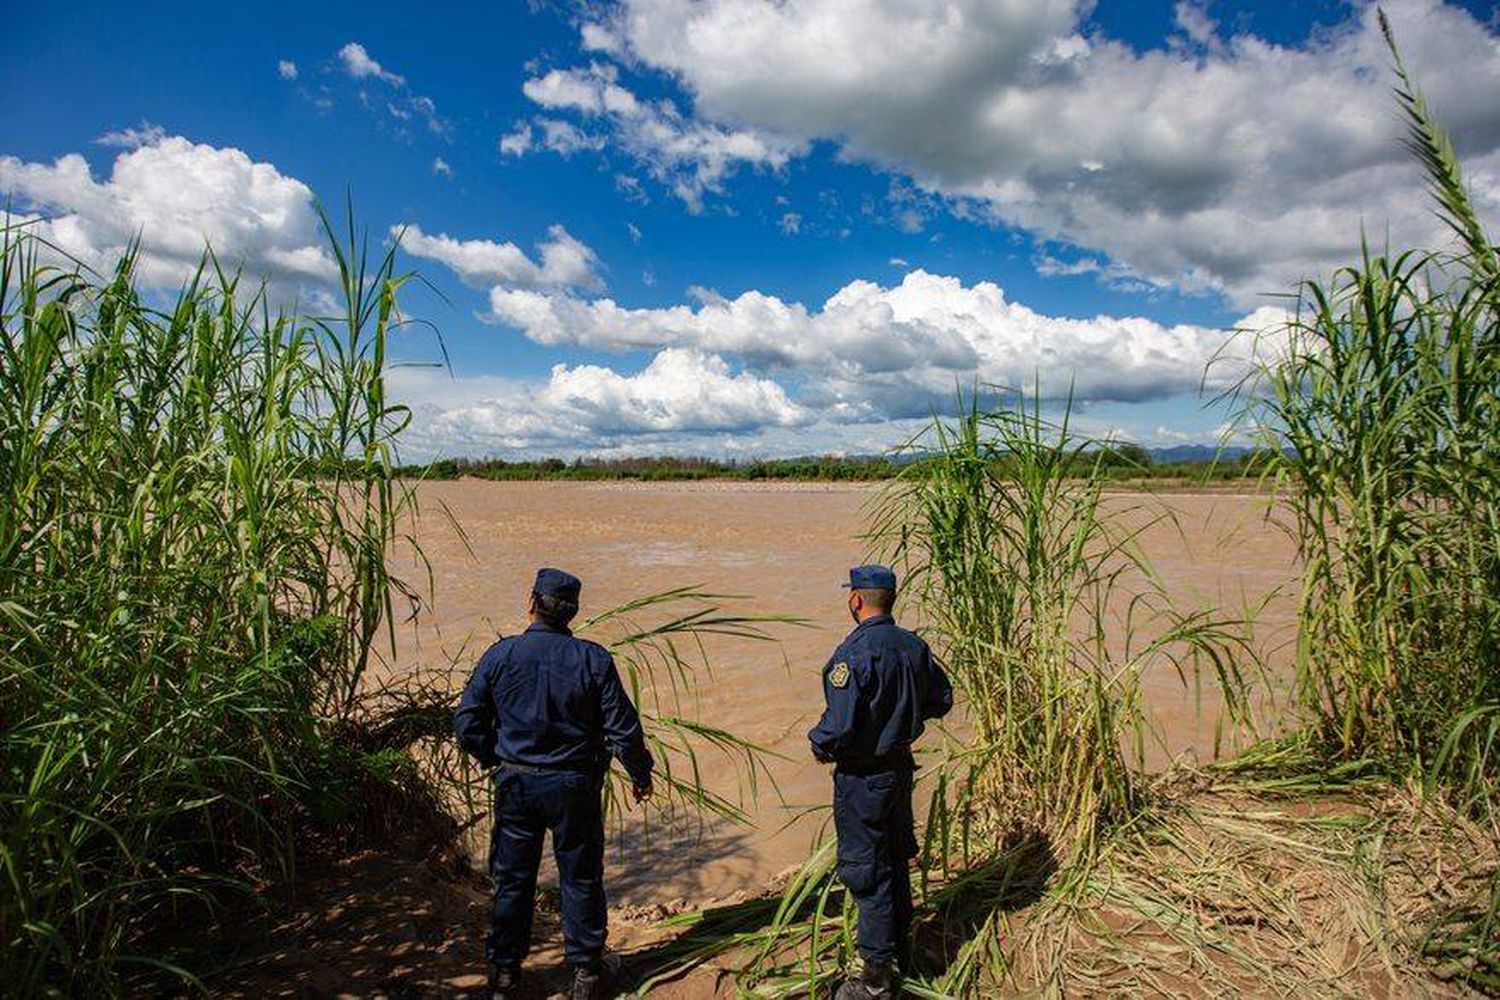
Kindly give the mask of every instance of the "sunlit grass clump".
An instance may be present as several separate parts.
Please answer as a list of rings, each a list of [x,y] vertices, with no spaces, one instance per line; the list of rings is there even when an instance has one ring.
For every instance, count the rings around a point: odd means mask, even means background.
[[[1266,398],[1259,411],[1262,433],[1282,457],[1276,468],[1304,562],[1299,683],[1304,701],[1341,754],[1379,758],[1479,799],[1493,798],[1500,773],[1500,256],[1485,234],[1469,198],[1450,144],[1403,73],[1400,99],[1410,121],[1409,143],[1427,167],[1441,215],[1460,237],[1456,249],[1370,256],[1324,283],[1305,284],[1285,356],[1266,372]]]
[[[1051,421],[1034,396],[988,408],[968,396],[954,419],[937,418],[910,446],[918,456],[871,504],[870,545],[894,563],[903,581],[898,613],[929,640],[959,693],[962,716],[951,732],[924,740],[920,794],[928,806],[920,856],[923,917],[904,989],[917,996],[972,996],[1025,984],[1039,970],[1016,971],[1018,944],[1043,950],[1054,937],[1053,917],[1080,905],[1102,856],[1156,802],[1144,766],[1145,748],[1156,736],[1143,703],[1143,681],[1150,670],[1215,681],[1236,717],[1246,704],[1241,668],[1248,650],[1242,621],[1209,611],[1175,609],[1137,543],[1146,529],[1172,517],[1154,498],[1106,499],[1108,446],[1073,432],[1067,413]],[[830,840],[793,876],[762,930],[742,930],[732,940],[749,951],[741,985],[765,996],[797,996],[826,987],[853,958],[854,907],[834,877]],[[1012,939],[1013,918],[1028,907],[1041,914],[1023,938]],[[1061,954],[1040,975],[1061,969]]]

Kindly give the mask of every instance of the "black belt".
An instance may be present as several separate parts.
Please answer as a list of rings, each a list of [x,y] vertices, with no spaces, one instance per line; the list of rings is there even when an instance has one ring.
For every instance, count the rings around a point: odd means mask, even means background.
[[[909,748],[904,746],[883,756],[857,759],[837,762],[835,772],[857,776],[866,776],[894,771],[914,771],[915,762]]]
[[[502,760],[497,769],[498,771],[525,774],[543,774],[566,773],[588,774],[594,772],[595,768],[592,764],[567,762],[550,765],[540,765]]]

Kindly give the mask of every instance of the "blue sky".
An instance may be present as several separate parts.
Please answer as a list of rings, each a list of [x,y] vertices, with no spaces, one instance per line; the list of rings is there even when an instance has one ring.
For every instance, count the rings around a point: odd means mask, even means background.
[[[205,240],[283,293],[315,304],[327,291],[328,262],[314,230],[313,198],[340,209],[347,191],[376,241],[405,229],[403,260],[436,290],[412,285],[406,309],[441,328],[454,370],[400,369],[392,383],[416,411],[410,455],[687,453],[732,456],[878,450],[904,438],[962,385],[1036,385],[1053,397],[1072,391],[1085,428],[1156,445],[1215,440],[1227,412],[1204,404],[1204,367],[1211,396],[1236,377],[1229,327],[1275,328],[1283,291],[1348,259],[1364,230],[1397,243],[1442,238],[1400,143],[1387,61],[1369,5],[1327,2],[1126,3],[844,0],[583,0],[475,5],[269,4],[245,12],[191,4],[26,6],[10,12],[0,72],[0,192],[78,258],[100,265],[137,233],[147,251],[143,279],[170,289]],[[1479,203],[1492,217],[1500,199],[1500,42],[1493,4],[1395,0],[1387,5],[1408,61],[1460,144]],[[404,360],[435,358],[431,336],[414,327],[398,347]]]

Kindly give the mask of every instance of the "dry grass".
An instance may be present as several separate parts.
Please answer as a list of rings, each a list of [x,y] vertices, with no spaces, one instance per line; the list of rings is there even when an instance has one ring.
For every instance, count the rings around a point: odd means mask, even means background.
[[[1209,784],[1115,846],[1088,877],[1074,901],[1046,906],[1026,933],[1029,945],[1018,950],[1013,976],[1020,985],[1067,984],[1070,993],[1133,994],[1352,996],[1459,996],[1465,989],[1442,978],[1460,970],[1435,968],[1424,958],[1425,932],[1454,901],[1482,888],[1498,869],[1495,836],[1407,791],[1286,802],[1266,798],[1231,784]]]

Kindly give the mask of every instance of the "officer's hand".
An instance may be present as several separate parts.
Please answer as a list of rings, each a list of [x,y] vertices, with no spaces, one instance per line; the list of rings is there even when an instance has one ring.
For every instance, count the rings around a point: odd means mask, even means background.
[[[634,785],[632,789],[633,796],[636,803],[641,803],[651,798],[654,794],[654,785],[650,783],[643,785]]]

